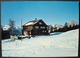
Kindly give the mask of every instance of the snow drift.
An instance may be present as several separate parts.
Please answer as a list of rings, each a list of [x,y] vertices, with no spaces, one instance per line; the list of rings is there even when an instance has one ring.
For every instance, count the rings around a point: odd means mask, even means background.
[[[54,33],[50,35],[46,36],[39,36],[33,37],[30,39],[26,38],[21,41],[22,40],[18,40],[12,41],[11,39],[3,40],[2,41],[2,57],[67,57],[78,56],[78,46],[79,34],[78,36],[79,29],[75,29],[77,30],[74,30],[63,33],[56,34]]]

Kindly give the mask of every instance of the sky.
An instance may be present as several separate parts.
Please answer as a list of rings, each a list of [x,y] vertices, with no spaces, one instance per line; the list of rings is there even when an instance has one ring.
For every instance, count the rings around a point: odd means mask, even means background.
[[[73,1],[75,2],[71,1],[73,2],[69,1],[70,2],[62,1],[29,1],[21,2],[23,1],[19,2],[21,1],[10,2],[6,1],[8,2],[1,2],[1,25],[4,25],[2,26],[9,24],[9,20],[10,18],[14,20],[15,21],[15,25],[20,27],[21,23],[20,25],[21,22],[20,22],[22,18],[22,24],[24,24],[30,21],[36,19],[34,18],[41,19],[48,25],[52,25],[57,24],[64,25],[66,21],[67,22],[71,22],[69,21],[74,20],[77,22],[79,22],[79,2],[75,1],[77,2]]]

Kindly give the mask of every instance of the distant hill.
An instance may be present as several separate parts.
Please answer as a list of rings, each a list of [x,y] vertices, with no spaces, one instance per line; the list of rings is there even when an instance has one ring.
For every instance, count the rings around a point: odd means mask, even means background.
[[[21,32],[21,28],[17,26],[15,32],[16,34],[20,34]]]
[[[71,27],[69,26],[73,27],[77,25],[79,25],[76,21],[72,20],[68,23],[68,27]]]

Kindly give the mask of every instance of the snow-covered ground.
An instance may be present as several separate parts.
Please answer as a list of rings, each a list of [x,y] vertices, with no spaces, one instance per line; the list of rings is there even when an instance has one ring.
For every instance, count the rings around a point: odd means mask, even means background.
[[[77,30],[74,30],[62,33],[55,34],[54,32],[53,34],[46,36],[39,36],[33,37],[30,39],[26,38],[21,41],[22,40],[17,40],[13,41],[9,39],[3,40],[2,41],[2,57],[65,57],[78,56],[78,47],[79,33],[79,29],[75,29]]]

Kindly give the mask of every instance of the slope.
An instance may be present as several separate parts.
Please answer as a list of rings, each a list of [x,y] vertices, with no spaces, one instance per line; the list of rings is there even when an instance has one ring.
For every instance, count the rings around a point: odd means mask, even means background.
[[[65,57],[74,56],[78,56],[78,42],[79,36],[78,38],[79,34],[78,36],[79,29],[74,30],[63,33],[57,34],[58,35],[52,34],[48,36],[39,36],[33,37],[30,39],[28,39],[26,38],[22,40],[23,41],[19,40],[11,41],[10,39],[6,40],[2,40],[2,56],[9,57]]]

